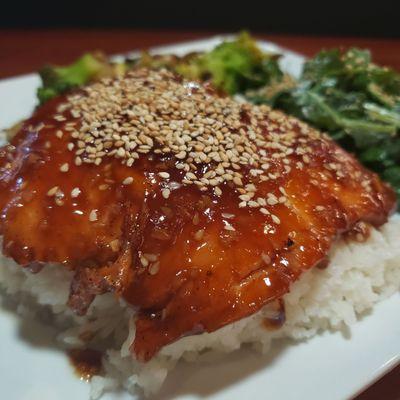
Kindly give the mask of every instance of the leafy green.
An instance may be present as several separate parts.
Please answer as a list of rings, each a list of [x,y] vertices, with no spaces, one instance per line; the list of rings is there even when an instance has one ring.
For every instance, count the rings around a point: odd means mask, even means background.
[[[378,66],[372,63],[369,51],[352,48],[346,52],[335,49],[321,52],[304,64],[302,75],[293,89],[284,89],[273,97],[265,97],[263,102],[268,103],[313,125],[318,128],[326,131],[347,150],[354,153],[366,166],[376,172],[391,184],[400,196],[400,74],[388,68]]]

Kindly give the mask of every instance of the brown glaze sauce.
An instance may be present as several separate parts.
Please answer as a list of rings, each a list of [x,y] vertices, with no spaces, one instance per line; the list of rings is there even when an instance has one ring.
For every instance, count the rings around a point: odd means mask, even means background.
[[[72,349],[67,352],[69,359],[71,363],[74,368],[75,372],[79,378],[83,380],[88,381],[95,375],[100,375],[102,368],[102,353],[96,350],[90,349]]]
[[[361,221],[356,224],[355,224],[353,228],[346,232],[344,236],[349,240],[353,240],[358,242],[361,243],[366,242],[370,236],[372,228],[370,224]]]
[[[377,176],[366,170],[352,157],[327,138],[311,141],[312,157],[306,168],[295,168],[302,157],[294,153],[286,158],[293,168],[279,177],[259,184],[256,196],[265,196],[270,193],[280,196],[279,188],[284,187],[287,203],[265,206],[276,218],[263,214],[257,209],[239,207],[235,188],[227,182],[222,185],[222,196],[216,196],[212,190],[201,191],[194,185],[180,185],[183,173],[176,168],[177,160],[171,155],[149,153],[139,158],[131,168],[121,164],[119,160],[111,158],[98,165],[74,165],[74,152],[67,151],[67,144],[73,140],[65,125],[73,118],[65,113],[66,122],[53,120],[57,108],[66,98],[60,98],[49,102],[34,113],[7,147],[0,149],[0,233],[3,237],[3,253],[25,267],[34,263],[56,262],[75,272],[69,304],[78,314],[84,314],[96,295],[112,291],[140,310],[136,325],[136,337],[131,349],[140,360],[148,360],[163,346],[194,332],[212,331],[255,312],[264,305],[283,296],[302,272],[316,265],[325,258],[334,240],[362,220],[379,227],[395,208],[395,195]],[[161,170],[169,172],[168,184],[178,182],[167,199],[162,194],[166,182],[157,175]],[[346,174],[339,178],[325,165],[333,162],[342,165]],[[244,184],[250,181],[250,167],[243,166]],[[277,158],[270,171],[283,170],[283,165]],[[55,186],[61,189],[58,199],[48,194]],[[128,177],[133,177],[133,183],[127,186],[121,183]],[[69,166],[68,174],[59,170],[66,162]],[[205,174],[209,165],[203,164],[198,168]],[[296,132],[300,131],[301,125],[294,123]],[[54,134],[60,129],[63,137]],[[369,181],[369,190],[362,184]],[[228,223],[234,230],[225,229]]]
[[[265,329],[269,330],[276,330],[282,327],[286,321],[286,317],[284,301],[281,299],[279,299],[269,306],[272,308],[267,310],[269,315],[263,319],[263,325]]]

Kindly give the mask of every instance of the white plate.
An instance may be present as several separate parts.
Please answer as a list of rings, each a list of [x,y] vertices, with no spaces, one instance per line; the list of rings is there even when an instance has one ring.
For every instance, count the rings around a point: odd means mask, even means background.
[[[353,326],[351,338],[347,339],[338,333],[326,333],[309,341],[293,345],[289,344],[277,347],[266,357],[246,349],[236,352],[217,362],[196,364],[181,364],[169,377],[157,400],[176,399],[186,400],[207,398],[214,400],[257,399],[292,400],[304,399],[313,400],[335,400],[351,398],[400,363],[400,293],[374,307],[372,314]],[[1,398],[9,400],[87,400],[89,395],[89,386],[76,378],[64,353],[52,344],[52,331],[32,322],[22,321],[6,309],[0,309],[0,368]],[[40,80],[34,74],[0,81],[0,128],[7,127],[21,118],[29,116],[35,104],[35,90]],[[260,42],[265,50],[277,51],[283,54],[282,68],[298,76],[304,57],[281,48],[271,43]],[[159,48],[159,52],[183,53],[191,51],[208,49],[221,41],[221,36],[210,39]],[[132,398],[125,393],[104,396],[103,400],[125,400]]]

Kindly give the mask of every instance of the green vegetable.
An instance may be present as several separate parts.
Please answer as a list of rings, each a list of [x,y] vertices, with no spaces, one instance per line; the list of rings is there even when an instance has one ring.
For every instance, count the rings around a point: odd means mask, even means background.
[[[199,53],[192,53],[181,58],[170,55],[152,55],[145,53],[134,63],[134,67],[167,68],[189,79],[205,81],[211,81],[213,86],[229,94],[243,93],[248,90],[258,88],[281,80],[283,76],[278,64],[279,55],[262,52],[253,38],[248,33],[244,32],[232,41],[226,41],[217,46],[209,52]]]
[[[116,67],[111,65],[103,56],[87,53],[73,63],[67,66],[62,67],[52,66],[46,66],[39,71],[42,82],[42,86],[38,90],[37,95],[41,104],[58,95],[71,89],[85,84],[100,76],[112,75],[112,73],[116,71]]]
[[[371,63],[370,51],[351,49],[343,53],[336,49],[321,52],[312,59],[305,63],[302,74],[295,88],[284,89],[272,98],[267,96],[259,100],[272,105],[309,123],[322,130],[326,131],[347,150],[354,153],[367,167],[373,170],[392,185],[400,197],[400,75],[394,71]]]
[[[275,54],[263,53],[254,40],[248,33],[241,33],[236,39],[222,43],[209,52],[197,53],[192,53],[182,57],[171,55],[154,55],[144,52],[139,58],[126,60],[120,64],[111,64],[102,56],[89,53],[83,56],[70,65],[62,67],[46,66],[39,72],[42,80],[42,85],[38,90],[37,94],[41,104],[56,96],[73,88],[78,87],[105,76],[114,76],[125,72],[130,69],[145,67],[154,69],[167,68],[189,79],[211,81],[215,87],[229,94],[242,93],[248,90],[278,83],[282,80],[284,76],[278,65],[279,56]]]
[[[211,52],[202,54],[195,62],[197,66],[196,72],[199,78],[210,78],[214,86],[221,89],[230,94],[241,93],[249,89],[263,86],[276,79],[280,79],[283,75],[278,65],[278,56],[261,52],[255,41],[246,33],[242,33],[233,41],[228,41],[221,44],[214,48]]]

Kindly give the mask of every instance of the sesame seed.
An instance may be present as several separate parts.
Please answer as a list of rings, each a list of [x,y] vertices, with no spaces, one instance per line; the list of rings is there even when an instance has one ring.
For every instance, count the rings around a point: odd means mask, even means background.
[[[81,190],[79,188],[75,187],[71,192],[71,197],[74,198],[78,197],[81,192]]]
[[[82,165],[82,160],[79,156],[75,158],[75,165],[78,166]]]
[[[218,196],[221,196],[222,195],[222,191],[219,187],[215,187],[214,189],[214,193]]]
[[[59,107],[60,112],[68,110],[74,118],[80,118],[79,127],[77,121],[68,121],[62,129],[69,132],[72,138],[67,145],[67,149],[74,152],[76,166],[91,164],[99,166],[107,158],[115,159],[130,168],[141,157],[151,157],[155,154],[175,158],[175,165],[169,164],[172,171],[179,171],[178,185],[190,185],[202,192],[212,189],[216,196],[222,196],[221,184],[237,192],[239,208],[251,207],[265,210],[264,206],[287,202],[287,197],[285,193],[277,197],[255,198],[260,183],[281,178],[295,167],[302,168],[303,162],[307,164],[313,151],[312,140],[324,140],[319,133],[306,126],[287,118],[281,113],[264,106],[252,106],[234,101],[230,98],[214,95],[201,85],[188,98],[186,83],[177,81],[171,72],[139,69],[129,72],[122,78],[102,80],[83,87],[81,93],[68,95],[66,104]],[[162,171],[157,174],[164,179],[170,179],[170,172]],[[67,120],[62,114],[56,114],[53,119],[60,121]],[[171,188],[162,190],[163,197],[168,198]],[[332,163],[326,167],[336,171],[339,164]],[[248,122],[243,123],[242,116],[243,111],[248,115]],[[302,162],[296,161],[290,154],[300,155]]]
[[[261,255],[262,260],[268,265],[272,263],[270,262],[272,261],[270,256],[269,256],[263,252]]]
[[[117,252],[118,251],[120,247],[120,243],[118,239],[116,239],[110,242],[110,246],[113,252]]]
[[[55,198],[55,201],[56,205],[61,206],[65,205],[64,204],[64,201],[60,198]]]
[[[224,229],[228,231],[236,231],[236,229],[230,224],[225,221]]]
[[[186,157],[186,153],[185,151],[181,151],[174,156],[179,159],[184,159]]]
[[[200,221],[200,218],[198,213],[196,212],[193,217],[192,222],[194,225],[198,225]]]
[[[260,197],[256,199],[258,200],[257,201],[260,206],[264,206],[268,204],[267,203],[265,199]]]
[[[266,199],[267,203],[267,204],[272,206],[278,204],[278,200],[277,202],[276,198],[270,197]]]
[[[280,220],[276,215],[272,214],[271,213],[271,217],[274,223],[275,222],[276,224],[280,224],[281,221]]]
[[[57,130],[56,133],[57,138],[61,139],[63,136],[63,131],[59,130]]]
[[[233,214],[227,213],[223,213],[220,215],[224,218],[230,219],[235,217],[235,215]]]
[[[97,215],[97,211],[98,210],[94,209],[90,212],[89,217],[89,221],[92,222],[97,221],[98,217]]]
[[[148,271],[150,275],[155,275],[159,272],[160,266],[160,262],[158,261],[154,263],[149,266]]]
[[[203,239],[205,231],[204,229],[201,229],[197,231],[196,232],[194,235],[195,240],[199,241]]]
[[[162,189],[162,196],[166,199],[168,199],[170,195],[171,191],[170,193],[170,189],[166,188],[164,189]]]
[[[71,110],[71,115],[75,118],[79,118],[80,116],[80,112],[79,112],[76,110]]]
[[[50,189],[47,193],[47,196],[51,196],[49,197],[56,195],[57,191],[58,193],[59,188],[58,186],[54,186],[54,187]]]
[[[256,188],[254,184],[247,184],[245,187],[247,191],[251,192],[255,192],[256,190]]]
[[[146,253],[142,255],[148,260],[148,261],[153,262],[157,261],[158,257],[158,255],[151,253]]]
[[[149,261],[147,259],[143,254],[140,258],[140,261],[143,266],[146,267],[149,265]]]
[[[125,149],[123,147],[119,147],[121,148],[118,148],[117,153],[118,156],[122,158],[125,156]]]
[[[134,181],[133,177],[128,177],[124,179],[122,183],[124,185],[129,185],[133,183]]]
[[[238,186],[242,186],[243,184],[241,178],[237,177],[236,175],[233,179],[233,182]]]
[[[158,174],[161,178],[166,179],[168,179],[170,176],[170,174],[166,172],[159,172]]]
[[[242,194],[244,195],[240,195],[239,198],[240,200],[245,201],[246,201],[246,202],[250,200],[252,198],[247,194]]]
[[[60,170],[62,172],[68,172],[69,168],[69,164],[67,163],[63,163],[65,164],[61,165]]]

